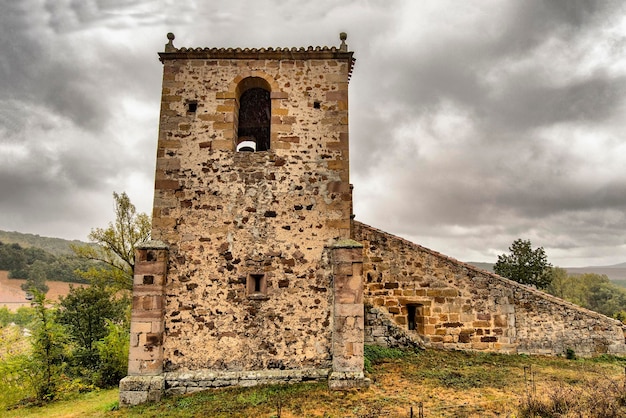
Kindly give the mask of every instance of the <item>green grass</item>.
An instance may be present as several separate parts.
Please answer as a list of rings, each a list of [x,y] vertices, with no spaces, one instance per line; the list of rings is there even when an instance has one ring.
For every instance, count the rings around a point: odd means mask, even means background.
[[[364,367],[366,372],[371,373],[373,370],[373,366],[390,359],[403,358],[409,356],[414,350],[405,350],[397,348],[392,348],[370,345],[364,345]]]
[[[407,416],[411,406],[416,413],[421,402],[426,416],[451,417],[480,417],[519,416],[522,407],[530,405],[530,398],[538,406],[543,395],[549,400],[574,393],[587,394],[596,387],[606,387],[596,382],[609,383],[621,389],[625,383],[626,357],[602,356],[592,359],[569,360],[564,357],[539,357],[485,353],[454,352],[431,350],[422,351],[391,349],[366,346],[365,352],[371,370],[368,374],[372,381],[370,389],[341,392],[329,391],[325,382],[220,389],[166,398],[161,403],[114,410],[117,403],[117,390],[103,391],[80,396],[74,400],[58,402],[39,408],[24,408],[4,412],[10,417],[264,417],[296,418],[307,417],[346,417]],[[608,399],[609,394],[606,390],[595,398]],[[626,414],[626,406],[617,412]]]
[[[39,418],[70,418],[74,417],[78,418],[87,417],[102,417],[113,409],[117,408],[119,393],[117,389],[109,389],[107,390],[100,390],[74,396],[68,399],[57,401],[41,407],[24,407],[0,412],[0,417]]]

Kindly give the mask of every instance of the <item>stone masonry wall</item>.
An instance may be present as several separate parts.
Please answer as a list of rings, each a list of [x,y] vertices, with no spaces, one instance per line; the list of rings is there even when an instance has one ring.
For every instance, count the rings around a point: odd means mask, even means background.
[[[427,346],[452,349],[485,350],[516,353],[561,355],[569,347],[581,356],[603,353],[626,354],[625,327],[620,322],[574,305],[539,291],[474,267],[358,222],[354,222],[354,239],[364,244],[364,256],[365,300],[378,312],[382,312],[401,329],[421,336]],[[369,330],[366,322],[366,333],[369,341],[381,343],[380,327]],[[412,305],[417,317],[414,331],[408,331],[408,307]],[[370,313],[369,319],[376,319]]]
[[[347,87],[352,54],[316,53],[255,54],[244,60],[241,52],[197,52],[181,49],[161,56],[164,66],[162,106],[158,147],[152,237],[168,244],[170,249],[169,271],[165,290],[164,371],[168,373],[203,370],[230,372],[262,370],[330,369],[332,361],[332,268],[327,248],[337,239],[349,238],[351,206],[348,157]],[[251,79],[255,86],[269,86],[271,102],[271,148],[268,152],[236,153],[238,99],[244,82]],[[192,113],[187,106],[191,102],[197,103],[197,109]],[[257,292],[254,280],[259,280]]]

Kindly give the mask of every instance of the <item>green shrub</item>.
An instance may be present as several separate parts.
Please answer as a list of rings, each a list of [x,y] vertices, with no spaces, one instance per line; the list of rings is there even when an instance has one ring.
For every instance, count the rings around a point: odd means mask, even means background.
[[[99,355],[99,359],[98,370],[94,379],[97,385],[101,387],[116,386],[119,382],[119,380],[126,376],[128,367],[129,337],[129,332],[126,326],[107,321],[107,335],[101,340],[95,343],[95,346]]]
[[[35,391],[28,378],[29,358],[27,354],[19,354],[3,358],[0,362],[0,409],[5,409],[16,404],[20,401],[27,398],[33,398],[35,395]]]

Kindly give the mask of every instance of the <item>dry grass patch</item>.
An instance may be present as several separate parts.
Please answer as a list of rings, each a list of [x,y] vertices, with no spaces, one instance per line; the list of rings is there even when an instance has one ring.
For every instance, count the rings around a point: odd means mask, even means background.
[[[569,408],[587,408],[582,416],[612,417],[621,415],[604,415],[599,405],[616,405],[615,410],[626,416],[619,395],[623,395],[626,359],[607,356],[593,360],[537,357],[483,353],[452,352],[431,350],[421,352],[370,348],[366,348],[372,385],[369,389],[338,392],[329,391],[325,382],[222,389],[181,396],[166,398],[160,403],[107,412],[91,412],[83,416],[114,417],[278,417],[282,418],[331,417],[352,417],[359,418],[382,417],[408,417],[411,406],[417,418],[420,404],[426,417],[529,417],[553,407],[550,403],[579,401]],[[604,388],[603,383],[620,390],[611,392],[608,387],[592,393],[593,388]],[[567,416],[546,413],[545,417]],[[528,406],[543,409],[530,410]]]

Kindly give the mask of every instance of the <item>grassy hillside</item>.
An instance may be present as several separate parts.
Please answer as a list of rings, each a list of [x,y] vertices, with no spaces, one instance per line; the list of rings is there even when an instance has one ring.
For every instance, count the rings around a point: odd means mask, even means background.
[[[106,392],[87,401],[83,397],[42,408],[23,408],[6,412],[8,417],[258,417],[408,417],[411,409],[417,417],[421,405],[425,417],[469,417],[534,416],[558,416],[547,412],[557,404],[562,416],[589,416],[626,417],[626,395],[624,391],[626,358],[602,357],[595,359],[576,359],[536,357],[482,353],[453,352],[430,350],[419,352],[392,350],[367,347],[367,353],[373,364],[369,375],[373,385],[367,390],[355,390],[344,392],[330,392],[324,383],[311,383],[213,390],[190,395],[167,398],[161,403],[111,411],[115,397],[113,392]]]
[[[33,247],[42,249],[56,256],[63,255],[74,255],[69,245],[84,245],[87,243],[77,240],[67,240],[59,238],[43,237],[38,235],[4,231],[0,230],[0,242],[7,244],[11,244],[16,243],[25,248]]]

